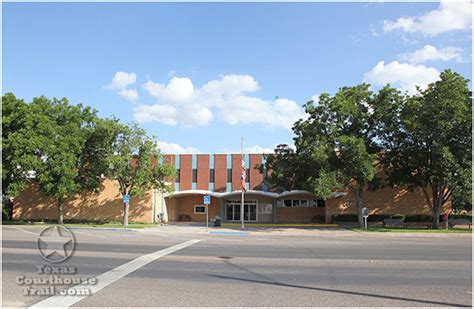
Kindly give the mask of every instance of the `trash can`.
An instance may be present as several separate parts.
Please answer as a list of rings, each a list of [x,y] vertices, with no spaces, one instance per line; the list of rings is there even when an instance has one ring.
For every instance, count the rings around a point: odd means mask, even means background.
[[[221,225],[221,218],[217,216],[216,216],[213,221],[215,227],[220,227]]]

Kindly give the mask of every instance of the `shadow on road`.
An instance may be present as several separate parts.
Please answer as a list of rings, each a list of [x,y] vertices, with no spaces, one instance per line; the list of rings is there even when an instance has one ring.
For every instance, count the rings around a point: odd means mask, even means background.
[[[415,299],[411,298],[366,293],[324,288],[305,286],[278,282],[272,279],[240,266],[234,264],[229,261],[232,257],[219,257],[223,259],[224,263],[228,265],[239,269],[261,278],[266,281],[259,280],[235,277],[224,276],[220,275],[209,275],[209,276],[221,279],[250,282],[270,285],[304,289],[344,294],[370,297],[404,301],[445,306],[468,307],[468,305],[449,303],[436,301]]]

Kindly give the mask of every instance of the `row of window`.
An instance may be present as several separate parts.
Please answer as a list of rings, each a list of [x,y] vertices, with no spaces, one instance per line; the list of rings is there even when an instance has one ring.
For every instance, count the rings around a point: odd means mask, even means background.
[[[210,183],[214,183],[215,181],[215,171],[214,169],[210,169]],[[197,183],[197,169],[193,169],[192,172],[192,181],[193,183]],[[232,182],[232,169],[227,169],[227,182],[230,183]],[[246,168],[246,182],[250,182],[250,169]],[[177,169],[177,174],[175,180],[176,183],[180,183],[180,169]]]
[[[321,199],[310,200],[290,199],[286,199],[282,201],[278,201],[278,207],[321,207],[321,208],[325,207],[325,200]]]

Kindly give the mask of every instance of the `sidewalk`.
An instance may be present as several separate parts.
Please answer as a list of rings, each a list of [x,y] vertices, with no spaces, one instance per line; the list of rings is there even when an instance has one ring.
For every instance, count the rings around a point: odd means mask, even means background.
[[[247,227],[243,230],[238,227],[209,227],[209,233],[205,226],[194,223],[186,224],[181,223],[179,224],[170,224],[154,227],[149,227],[142,229],[138,229],[137,232],[151,234],[199,234],[203,235],[208,234],[212,234],[243,235],[241,234],[264,236],[309,236],[316,237],[320,236],[329,237],[397,237],[437,237],[441,238],[454,237],[472,237],[472,233],[437,233],[415,232],[375,232],[355,231],[350,229],[334,227],[321,227],[309,228],[287,227]]]

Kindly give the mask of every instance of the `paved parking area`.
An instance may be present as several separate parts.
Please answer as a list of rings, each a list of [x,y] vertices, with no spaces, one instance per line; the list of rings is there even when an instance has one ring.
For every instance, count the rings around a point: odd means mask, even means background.
[[[55,296],[54,303],[78,306],[343,306],[470,306],[472,301],[471,235],[413,236],[373,233],[365,235],[330,231],[307,233],[303,235],[284,235],[276,233],[224,234],[209,234],[183,229],[176,233],[160,229],[127,231],[123,230],[72,229],[78,245],[71,259],[57,265],[76,267],[76,273],[70,276],[99,278],[92,295],[77,297]],[[49,296],[24,296],[23,286],[16,282],[17,276],[42,277],[46,275],[37,273],[36,265],[48,265],[36,251],[36,240],[41,228],[28,226],[3,226],[3,306],[26,306],[47,304]]]

